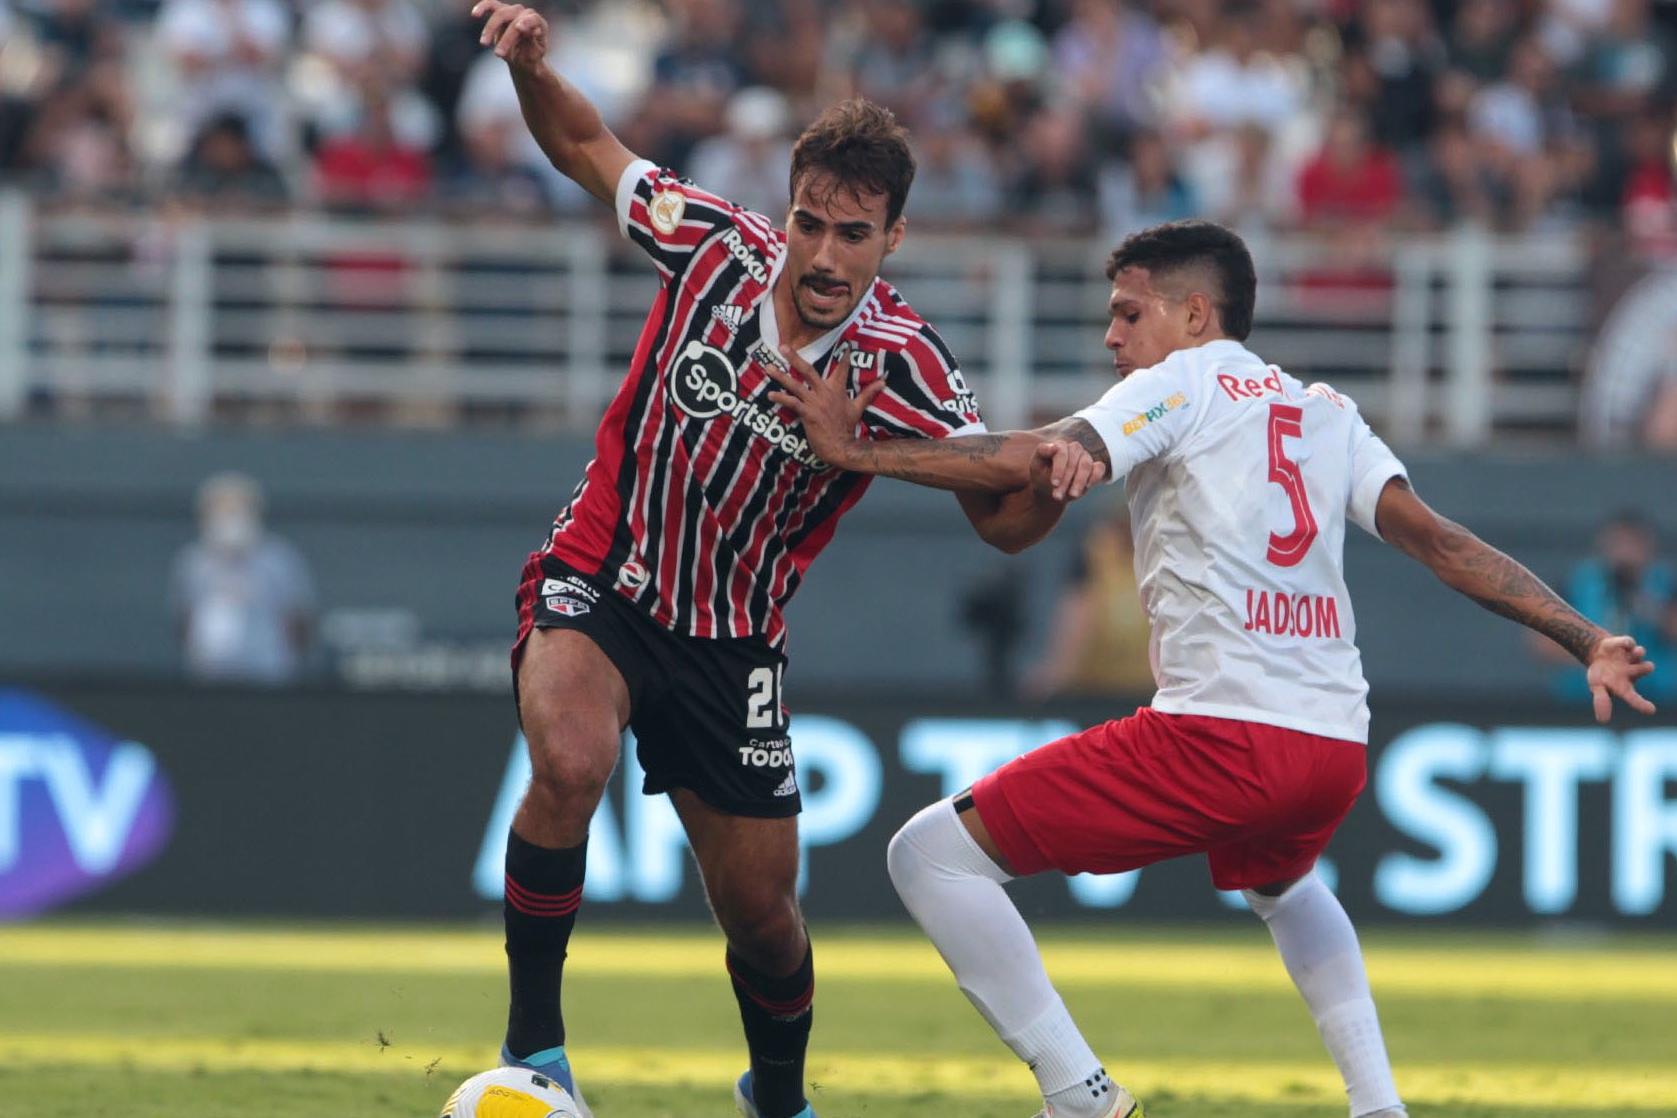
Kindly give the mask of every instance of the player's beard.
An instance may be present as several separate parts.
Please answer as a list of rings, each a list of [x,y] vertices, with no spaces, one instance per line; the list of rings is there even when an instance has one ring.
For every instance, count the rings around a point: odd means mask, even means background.
[[[847,318],[860,298],[854,286],[842,281],[844,287],[843,296],[830,307],[813,305],[813,300],[808,297],[817,289],[811,282],[817,278],[813,275],[806,275],[800,279],[794,290],[794,306],[803,324],[812,328],[829,329],[837,326]]]

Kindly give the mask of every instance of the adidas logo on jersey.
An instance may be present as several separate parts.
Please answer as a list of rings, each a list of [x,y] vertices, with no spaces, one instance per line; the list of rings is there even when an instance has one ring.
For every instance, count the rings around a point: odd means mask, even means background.
[[[748,308],[740,306],[726,304],[714,306],[711,310],[712,316],[719,321],[731,332],[737,331],[747,312]]]

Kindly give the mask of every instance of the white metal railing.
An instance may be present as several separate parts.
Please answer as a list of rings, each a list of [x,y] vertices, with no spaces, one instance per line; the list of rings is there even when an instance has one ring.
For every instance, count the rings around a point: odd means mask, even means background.
[[[258,220],[44,212],[12,193],[0,197],[0,420],[68,403],[88,408],[110,400],[189,427],[242,404],[278,404],[300,419],[331,419],[349,404],[379,404],[398,421],[438,423],[486,406],[537,414],[544,422],[591,427],[616,387],[655,289],[649,268],[605,226],[524,227],[355,221],[303,213]],[[1444,236],[1405,237],[1348,258],[1345,247],[1316,239],[1277,236],[1253,242],[1261,286],[1254,349],[1306,379],[1327,379],[1351,394],[1397,442],[1478,446],[1504,430],[1574,431],[1590,315],[1583,245],[1574,237],[1502,238],[1467,228]],[[1095,397],[1111,380],[1101,343],[1106,299],[1103,245],[914,233],[887,272],[959,355],[995,427],[1060,416]]]

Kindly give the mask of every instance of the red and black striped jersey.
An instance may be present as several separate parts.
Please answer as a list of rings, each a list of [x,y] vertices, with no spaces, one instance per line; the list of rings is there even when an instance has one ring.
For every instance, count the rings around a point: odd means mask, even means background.
[[[642,329],[628,372],[597,431],[595,454],[571,500],[555,521],[546,550],[561,560],[600,579],[675,632],[706,638],[760,637],[778,647],[786,640],[782,609],[846,511],[863,495],[870,478],[829,467],[810,451],[795,416],[766,397],[778,388],[764,371],[766,362],[778,363],[780,335],[770,293],[786,256],[786,236],[769,220],[701,190],[644,160],[627,169],[617,189],[617,214],[624,234],[648,253],[664,282]],[[937,438],[983,430],[978,408],[945,344],[888,283],[878,278],[847,320],[800,352],[823,374],[836,362],[847,364],[851,394],[882,377],[887,385],[870,406],[862,425],[865,436]]]

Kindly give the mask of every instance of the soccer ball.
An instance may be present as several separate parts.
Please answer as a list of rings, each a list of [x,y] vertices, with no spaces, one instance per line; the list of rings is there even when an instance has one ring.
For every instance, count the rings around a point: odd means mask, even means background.
[[[472,1076],[460,1085],[446,1101],[438,1118],[581,1118],[581,1112],[572,1096],[557,1083],[545,1076],[525,1068],[501,1067]]]

